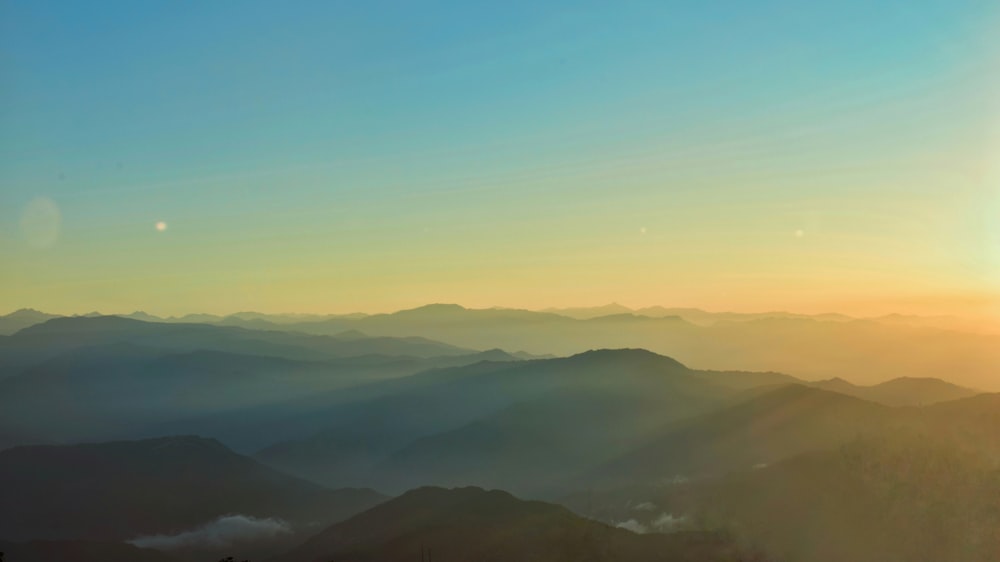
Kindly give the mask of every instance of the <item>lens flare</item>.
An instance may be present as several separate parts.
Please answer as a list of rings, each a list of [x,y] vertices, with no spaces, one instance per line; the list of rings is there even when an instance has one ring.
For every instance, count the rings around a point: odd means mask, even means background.
[[[38,248],[46,248],[54,245],[58,241],[61,225],[61,213],[59,208],[53,200],[47,197],[37,197],[29,202],[22,211],[20,219],[20,227],[22,235],[29,245]]]

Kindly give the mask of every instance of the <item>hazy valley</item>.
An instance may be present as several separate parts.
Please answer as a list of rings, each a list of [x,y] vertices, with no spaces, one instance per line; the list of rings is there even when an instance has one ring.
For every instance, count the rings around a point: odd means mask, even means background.
[[[54,555],[105,560],[206,560],[227,555],[288,561],[413,559],[424,549],[440,560],[539,556],[546,560],[988,560],[1000,545],[993,502],[1000,479],[1000,400],[984,373],[998,359],[987,334],[826,317],[720,319],[713,330],[681,318],[600,316],[580,320],[554,312],[480,311],[434,306],[383,316],[353,316],[319,320],[317,325],[266,315],[173,319],[103,316],[56,317],[24,311],[13,314],[21,328],[0,338],[0,483],[5,497],[0,522],[7,550],[28,561]],[[761,343],[786,323],[805,325],[772,365],[762,353],[747,361],[763,370],[703,370],[641,347],[706,349],[735,358],[730,336]],[[929,329],[963,343],[947,354],[934,349],[939,365],[966,365],[969,349],[981,354],[977,374],[952,370],[934,379],[906,370],[910,357],[895,361],[897,346],[925,350]],[[823,380],[826,370],[779,372],[783,366],[816,360],[811,351],[852,346],[852,330],[883,334],[851,353],[863,366]],[[597,337],[606,337],[622,347],[586,349]],[[889,535],[871,529],[886,520],[895,530]],[[502,345],[475,345],[492,336]]]

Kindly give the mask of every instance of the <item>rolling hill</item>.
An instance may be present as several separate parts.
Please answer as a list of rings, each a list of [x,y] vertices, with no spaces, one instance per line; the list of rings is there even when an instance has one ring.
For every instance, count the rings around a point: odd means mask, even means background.
[[[550,504],[520,500],[502,491],[467,488],[455,489],[421,488],[409,492],[325,530],[290,552],[276,558],[274,562],[359,562],[363,560],[377,560],[381,562],[402,562],[416,559],[445,561],[470,560],[499,561],[505,560],[637,562],[641,561],[718,562],[740,560],[737,550],[723,538],[710,534],[640,535],[577,517],[564,508]]]
[[[634,431],[638,439],[649,429],[694,413],[704,412],[735,392],[701,377],[673,359],[641,350],[595,350],[567,358],[505,364],[487,363],[459,368],[430,371],[402,379],[383,383],[380,396],[341,405],[329,412],[326,428],[309,439],[275,445],[260,452],[258,458],[292,473],[321,481],[358,482],[378,477],[387,479],[379,484],[390,489],[407,488],[420,477],[447,483],[470,476],[451,471],[464,462],[485,467],[510,444],[527,454],[530,447],[545,447],[558,439],[564,452],[588,453],[591,462],[629,442],[620,431]],[[435,473],[449,458],[457,463]],[[551,450],[545,463],[560,462]],[[473,462],[472,454],[482,455]],[[601,446],[608,450],[593,452]]]
[[[810,383],[814,387],[841,393],[891,406],[917,406],[949,401],[975,396],[979,391],[966,388],[935,378],[922,378],[902,377],[870,386],[855,385],[842,379],[832,379]]]

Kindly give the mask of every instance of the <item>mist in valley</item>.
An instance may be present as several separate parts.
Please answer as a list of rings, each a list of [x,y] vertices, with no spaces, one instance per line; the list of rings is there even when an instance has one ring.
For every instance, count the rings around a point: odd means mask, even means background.
[[[0,2],[0,562],[994,562],[1000,558],[1000,155],[1000,3],[975,0],[844,0],[836,3],[738,2],[399,1],[339,2],[12,2]]]

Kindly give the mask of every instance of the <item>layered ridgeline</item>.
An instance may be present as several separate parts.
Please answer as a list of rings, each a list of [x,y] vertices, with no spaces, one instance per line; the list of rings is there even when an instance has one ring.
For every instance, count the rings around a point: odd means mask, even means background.
[[[370,487],[403,496],[406,516],[388,510],[330,527],[318,550],[292,551],[342,560],[405,555],[416,536],[428,543],[473,537],[508,557],[534,556],[577,540],[578,518],[537,506],[528,509],[509,496],[487,495],[483,505],[511,517],[470,526],[477,510],[451,506],[444,491],[403,493],[424,485],[500,487],[521,496],[562,502],[625,545],[642,540],[667,553],[668,540],[728,557],[733,538],[744,553],[759,550],[788,561],[932,559],[986,561],[993,552],[1000,443],[999,397],[904,372],[889,382],[864,387],[839,380],[807,381],[776,372],[704,371],[643,349],[601,349],[561,358],[535,359],[499,351],[479,352],[422,338],[375,337],[353,332],[330,336],[205,324],[151,322],[109,317],[54,318],[0,339],[0,360],[5,366],[0,386],[0,432],[10,442],[78,441],[192,433],[260,452],[251,460],[208,438],[176,438],[53,447],[20,447],[0,452],[1,540],[15,541],[26,557],[58,549],[71,559],[106,551],[106,558],[156,556],[129,548],[153,548],[184,560],[231,554],[257,559],[294,547],[327,525],[376,504],[380,495],[355,488]],[[529,534],[539,516],[553,533]],[[619,559],[649,559],[625,546]],[[427,528],[416,525],[423,519],[440,523]],[[348,537],[371,537],[363,546]],[[482,555],[471,546],[462,555]]]
[[[677,477],[655,485],[631,481],[623,487],[579,493],[559,500],[582,514],[642,532],[669,532],[708,529],[723,533],[745,547],[768,554],[768,560],[818,562],[906,560],[984,562],[995,560],[1000,548],[998,499],[1000,495],[1000,395],[949,403],[946,408],[926,410],[926,426],[902,426],[880,435],[859,436],[836,447],[814,449],[776,462],[709,476]],[[958,410],[969,413],[954,419]],[[944,428],[952,420],[956,426]]]
[[[565,482],[570,476],[630,450],[666,424],[716,408],[736,392],[667,357],[640,350],[598,350],[566,358],[509,363],[483,363],[471,366],[429,371],[380,385],[380,395],[342,404],[328,411],[327,428],[306,439],[273,445],[261,451],[257,458],[284,470],[323,482],[355,483],[376,481],[379,488],[398,491],[424,484],[455,485],[476,484],[534,493]]]
[[[324,336],[196,324],[163,324],[113,317],[54,318],[0,339],[0,448],[22,444],[109,440],[181,433],[209,434],[224,439],[228,444],[250,450],[297,434],[297,429],[280,423],[290,411],[301,417],[314,404],[330,405],[336,390],[382,379],[402,376],[433,367],[471,364],[486,360],[499,362],[519,359],[500,350],[477,352],[421,338],[368,337],[358,333]]]
[[[832,320],[824,317],[766,316],[743,320],[722,320],[710,325],[699,325],[680,316],[653,317],[627,313],[580,320],[553,313],[499,309],[473,310],[454,305],[432,305],[411,310],[356,318],[339,318],[296,324],[294,328],[313,333],[337,333],[349,328],[384,336],[416,334],[465,347],[481,348],[494,347],[566,355],[598,348],[642,348],[668,355],[703,369],[731,370],[736,369],[786,372],[809,380],[849,376],[854,381],[869,385],[901,376],[920,377],[944,377],[957,384],[980,388],[1000,390],[995,374],[1000,368],[1000,334],[968,332],[877,320]]]
[[[674,360],[642,350],[597,350],[566,358],[503,364],[493,363],[431,371],[380,384],[378,396],[340,403],[323,418],[327,426],[309,438],[276,444],[259,452],[258,458],[283,470],[322,482],[354,485],[369,484],[394,492],[425,484],[451,486],[480,485],[529,494],[552,495],[568,487],[617,484],[631,479],[644,484],[693,473],[718,473],[773,462],[804,451],[837,446],[857,436],[921,422],[920,410],[900,409],[817,388],[780,374],[691,370]],[[889,403],[911,401],[915,395],[907,384],[880,390]]]
[[[554,310],[541,312],[506,309],[467,309],[457,305],[437,304],[389,314],[357,315],[271,315],[244,313],[227,316],[197,315],[166,319],[135,312],[136,319],[166,322],[204,323],[267,330],[287,330],[313,334],[336,335],[355,330],[374,336],[408,337],[416,334],[466,348],[522,350],[537,354],[571,355],[588,349],[634,347],[669,355],[700,368],[726,370],[740,369],[786,372],[810,380],[846,377],[857,383],[874,384],[902,376],[944,378],[959,385],[990,390],[1000,390],[995,374],[1000,366],[1000,329],[988,330],[957,318],[892,315],[874,318],[857,319],[835,314],[806,315],[781,312],[757,313],[710,313],[696,309],[655,307],[633,310],[617,305],[587,309]],[[35,311],[18,311],[12,323],[20,326],[30,319],[45,319]]]
[[[66,541],[131,542],[132,546],[174,551],[225,551],[251,542],[256,549],[286,548],[326,525],[358,513],[386,499],[378,493],[364,489],[329,489],[281,473],[231,451],[215,440],[193,437],[172,437],[87,445],[17,447],[0,453],[0,539],[10,541]],[[52,548],[69,548],[66,542]]]

